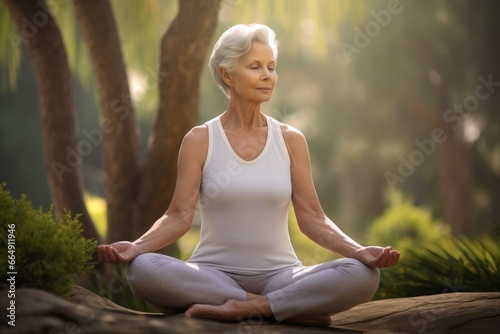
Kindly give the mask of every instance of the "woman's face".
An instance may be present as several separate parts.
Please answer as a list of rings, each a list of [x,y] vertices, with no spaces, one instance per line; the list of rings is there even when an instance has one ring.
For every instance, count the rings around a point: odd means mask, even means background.
[[[259,42],[254,42],[250,50],[238,60],[237,67],[232,73],[224,72],[223,77],[231,89],[231,98],[239,97],[248,100],[259,103],[266,102],[270,100],[272,93],[277,81],[276,64],[272,50],[270,46]]]

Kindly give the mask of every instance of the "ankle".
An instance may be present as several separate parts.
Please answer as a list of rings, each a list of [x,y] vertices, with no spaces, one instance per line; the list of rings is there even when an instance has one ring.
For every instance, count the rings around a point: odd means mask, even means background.
[[[257,296],[256,298],[246,301],[252,304],[252,309],[256,310],[258,312],[254,312],[261,315],[265,317],[269,317],[273,315],[271,307],[268,299],[267,296]]]

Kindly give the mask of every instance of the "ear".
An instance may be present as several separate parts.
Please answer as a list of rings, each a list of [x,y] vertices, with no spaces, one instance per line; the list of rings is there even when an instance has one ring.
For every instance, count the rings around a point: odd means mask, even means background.
[[[229,86],[231,87],[233,83],[232,78],[230,74],[227,70],[226,68],[222,67],[221,66],[220,71],[221,77],[224,82],[225,83]]]

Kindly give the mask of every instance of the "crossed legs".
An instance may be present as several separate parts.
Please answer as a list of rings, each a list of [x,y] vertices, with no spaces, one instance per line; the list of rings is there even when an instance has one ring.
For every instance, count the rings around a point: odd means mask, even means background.
[[[173,309],[182,312],[187,309],[190,305],[198,303],[204,304],[221,305],[230,299],[243,301],[247,299],[246,292],[232,279],[224,273],[209,267],[194,265],[165,255],[154,253],[146,253],[135,258],[127,267],[127,279],[133,294],[146,301],[159,310],[165,313],[171,313]]]
[[[272,275],[264,275],[265,281],[259,294],[245,292],[245,283],[238,282],[229,275],[213,268],[191,264],[159,254],[149,253],[140,256],[130,263],[127,270],[127,278],[134,294],[164,312],[174,309],[186,311],[184,316],[206,318],[224,321],[237,321],[257,315],[274,316],[278,322],[289,320],[300,323],[329,325],[330,321],[329,315],[343,311],[370,299],[378,288],[379,271],[368,267],[354,259],[341,259],[314,266],[283,269]],[[259,276],[251,277],[249,281],[255,281]]]

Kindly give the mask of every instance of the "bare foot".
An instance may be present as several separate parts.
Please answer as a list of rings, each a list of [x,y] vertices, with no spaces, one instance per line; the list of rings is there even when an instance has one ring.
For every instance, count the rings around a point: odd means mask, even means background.
[[[188,309],[184,314],[184,316],[189,317],[210,319],[215,320],[229,322],[234,322],[238,320],[238,312],[234,311],[239,307],[239,302],[235,300],[229,300],[222,305],[214,306],[216,305],[202,304],[197,304],[191,305]]]
[[[331,319],[329,315],[327,314],[322,314],[318,315],[300,315],[283,321],[283,323],[290,324],[299,325],[314,326],[329,327],[331,324]]]
[[[261,298],[256,298],[245,301],[229,300],[221,305],[195,304],[189,307],[189,308],[184,314],[184,316],[189,317],[202,318],[227,322],[234,322],[243,320],[256,315],[268,316],[272,314],[269,303],[266,297],[261,296]]]

